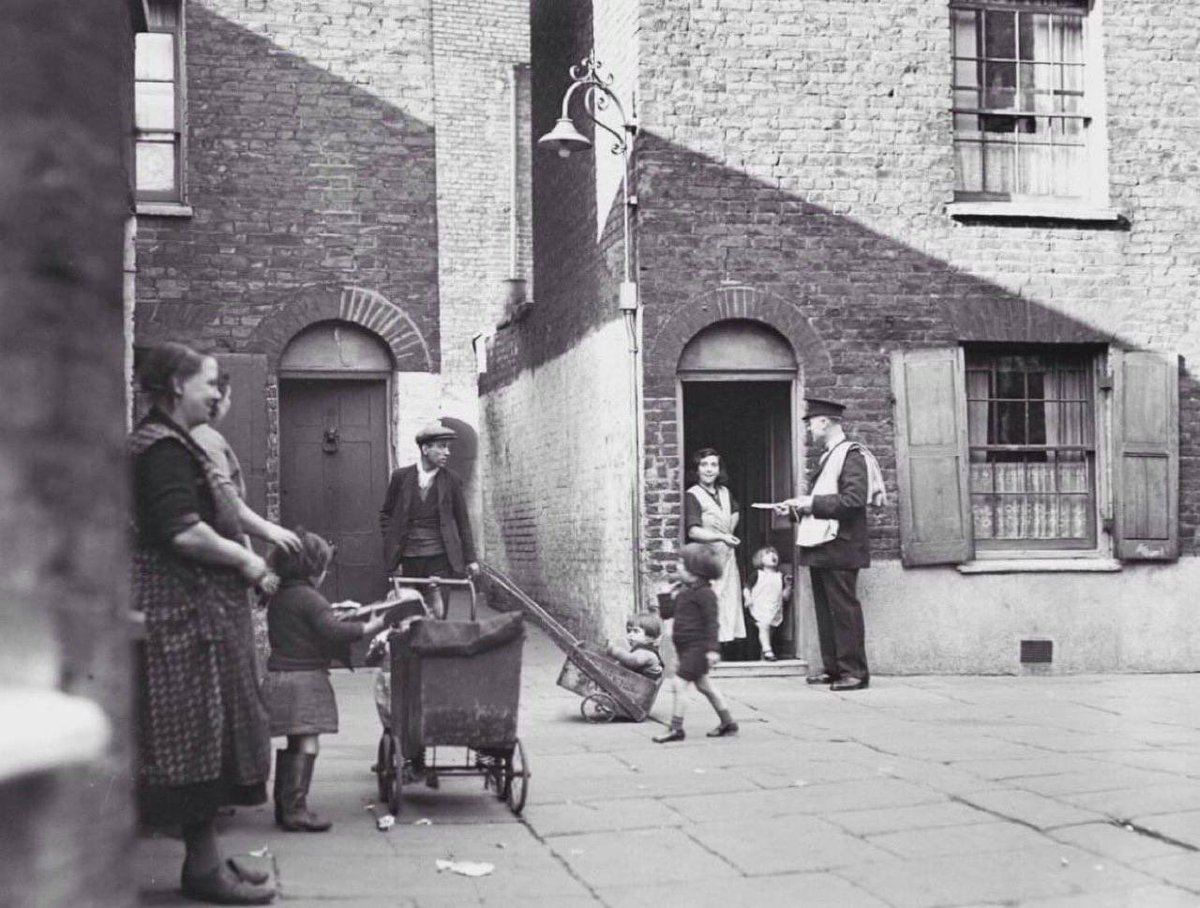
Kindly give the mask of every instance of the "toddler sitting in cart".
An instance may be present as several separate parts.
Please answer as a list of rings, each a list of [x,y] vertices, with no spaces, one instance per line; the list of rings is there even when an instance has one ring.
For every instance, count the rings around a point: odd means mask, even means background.
[[[608,644],[605,653],[623,666],[644,676],[656,680],[663,676],[664,664],[659,648],[659,643],[662,633],[662,623],[660,617],[652,613],[639,613],[626,622],[628,649]]]

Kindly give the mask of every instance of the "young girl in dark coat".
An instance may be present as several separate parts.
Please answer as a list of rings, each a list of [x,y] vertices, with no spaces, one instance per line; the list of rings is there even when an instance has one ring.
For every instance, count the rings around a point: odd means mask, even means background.
[[[689,686],[693,685],[702,693],[716,711],[720,721],[718,726],[707,733],[710,738],[737,734],[739,727],[732,717],[722,697],[708,677],[709,669],[719,661],[718,626],[718,601],[711,582],[721,577],[721,563],[709,545],[699,543],[689,543],[682,547],[678,573],[683,584],[673,599],[659,607],[663,618],[674,618],[672,639],[677,655],[676,675],[672,684],[673,704],[671,724],[667,732],[652,739],[658,744],[684,740],[683,720]]]
[[[270,735],[288,737],[287,750],[276,750],[276,774],[274,788],[276,822],[286,831],[324,832],[332,825],[308,810],[307,797],[319,748],[319,735],[338,732],[337,705],[329,678],[330,664],[349,643],[378,633],[386,624],[383,614],[368,622],[340,621],[318,590],[334,553],[329,544],[315,533],[297,531],[302,544],[298,554],[275,550],[271,565],[280,578],[280,587],[268,604],[267,621],[271,651],[263,690],[270,715]]]

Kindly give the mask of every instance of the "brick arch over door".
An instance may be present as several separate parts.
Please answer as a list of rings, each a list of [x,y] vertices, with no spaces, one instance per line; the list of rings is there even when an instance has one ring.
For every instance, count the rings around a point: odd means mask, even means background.
[[[647,335],[644,351],[644,414],[645,436],[643,458],[644,497],[642,505],[642,573],[652,581],[644,587],[651,590],[654,581],[664,579],[668,565],[675,560],[682,512],[679,448],[680,439],[676,394],[676,371],[683,348],[698,333],[713,324],[730,319],[743,319],[761,322],[782,334],[794,348],[805,392],[821,397],[821,392],[833,393],[834,378],[831,358],[822,339],[796,305],[776,295],[747,285],[725,286],[685,302],[668,312]]]
[[[252,349],[268,354],[271,371],[276,371],[283,351],[292,338],[305,328],[322,321],[341,320],[359,325],[378,335],[392,351],[397,371],[431,372],[436,368],[435,355],[426,339],[410,316],[380,293],[363,288],[347,286],[338,291],[327,287],[311,287],[298,289],[290,299],[257,327],[251,341]]]
[[[720,287],[699,297],[682,303],[660,320],[652,336],[647,338],[645,352],[645,386],[648,393],[674,396],[674,384],[677,364],[685,346],[700,331],[718,322],[731,319],[746,319],[760,322],[780,332],[793,346],[803,377],[805,390],[819,396],[816,392],[826,390],[834,384],[832,362],[823,340],[796,305],[777,295],[745,285]]]

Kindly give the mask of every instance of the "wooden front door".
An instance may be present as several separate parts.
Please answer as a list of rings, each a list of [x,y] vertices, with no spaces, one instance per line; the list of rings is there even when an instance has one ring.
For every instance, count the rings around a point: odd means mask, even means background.
[[[284,525],[293,528],[301,526],[322,536],[337,545],[337,555],[321,591],[331,601],[350,599],[366,603],[383,597],[386,586],[378,522],[378,515],[389,477],[387,450],[387,380],[283,379],[280,384],[280,410],[281,512]]]

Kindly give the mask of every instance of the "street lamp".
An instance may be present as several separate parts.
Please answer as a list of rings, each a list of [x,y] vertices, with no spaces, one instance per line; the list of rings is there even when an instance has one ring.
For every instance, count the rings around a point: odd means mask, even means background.
[[[538,144],[554,150],[562,158],[568,158],[573,151],[585,151],[592,147],[592,142],[578,131],[570,114],[570,103],[578,91],[581,95],[583,112],[593,123],[613,136],[612,154],[622,156],[624,273],[619,296],[619,307],[625,314],[636,314],[638,307],[638,293],[631,266],[630,211],[638,202],[629,192],[629,157],[631,142],[638,129],[636,117],[628,115],[612,88],[613,76],[603,71],[592,49],[580,63],[569,68],[572,81],[564,94],[560,116],[551,130],[538,139]],[[619,130],[606,123],[599,115],[610,108],[610,104],[620,116],[621,124]],[[630,333],[631,350],[636,351],[636,334]]]
[[[612,87],[613,76],[603,70],[593,48],[582,61],[569,69],[571,81],[563,97],[560,116],[551,130],[538,139],[538,144],[553,150],[563,159],[575,151],[587,151],[593,143],[577,129],[570,113],[570,104],[577,93],[581,96],[583,113],[598,127],[614,137],[610,152],[621,157],[622,174],[623,277],[617,301],[625,323],[629,344],[630,362],[631,413],[633,418],[633,443],[631,505],[632,576],[636,611],[643,608],[641,568],[641,461],[642,439],[641,396],[641,367],[638,337],[639,295],[631,264],[630,212],[637,204],[637,198],[629,192],[629,173],[631,143],[638,130],[636,116],[628,114]],[[615,128],[600,117],[611,106],[621,118],[619,128]]]

